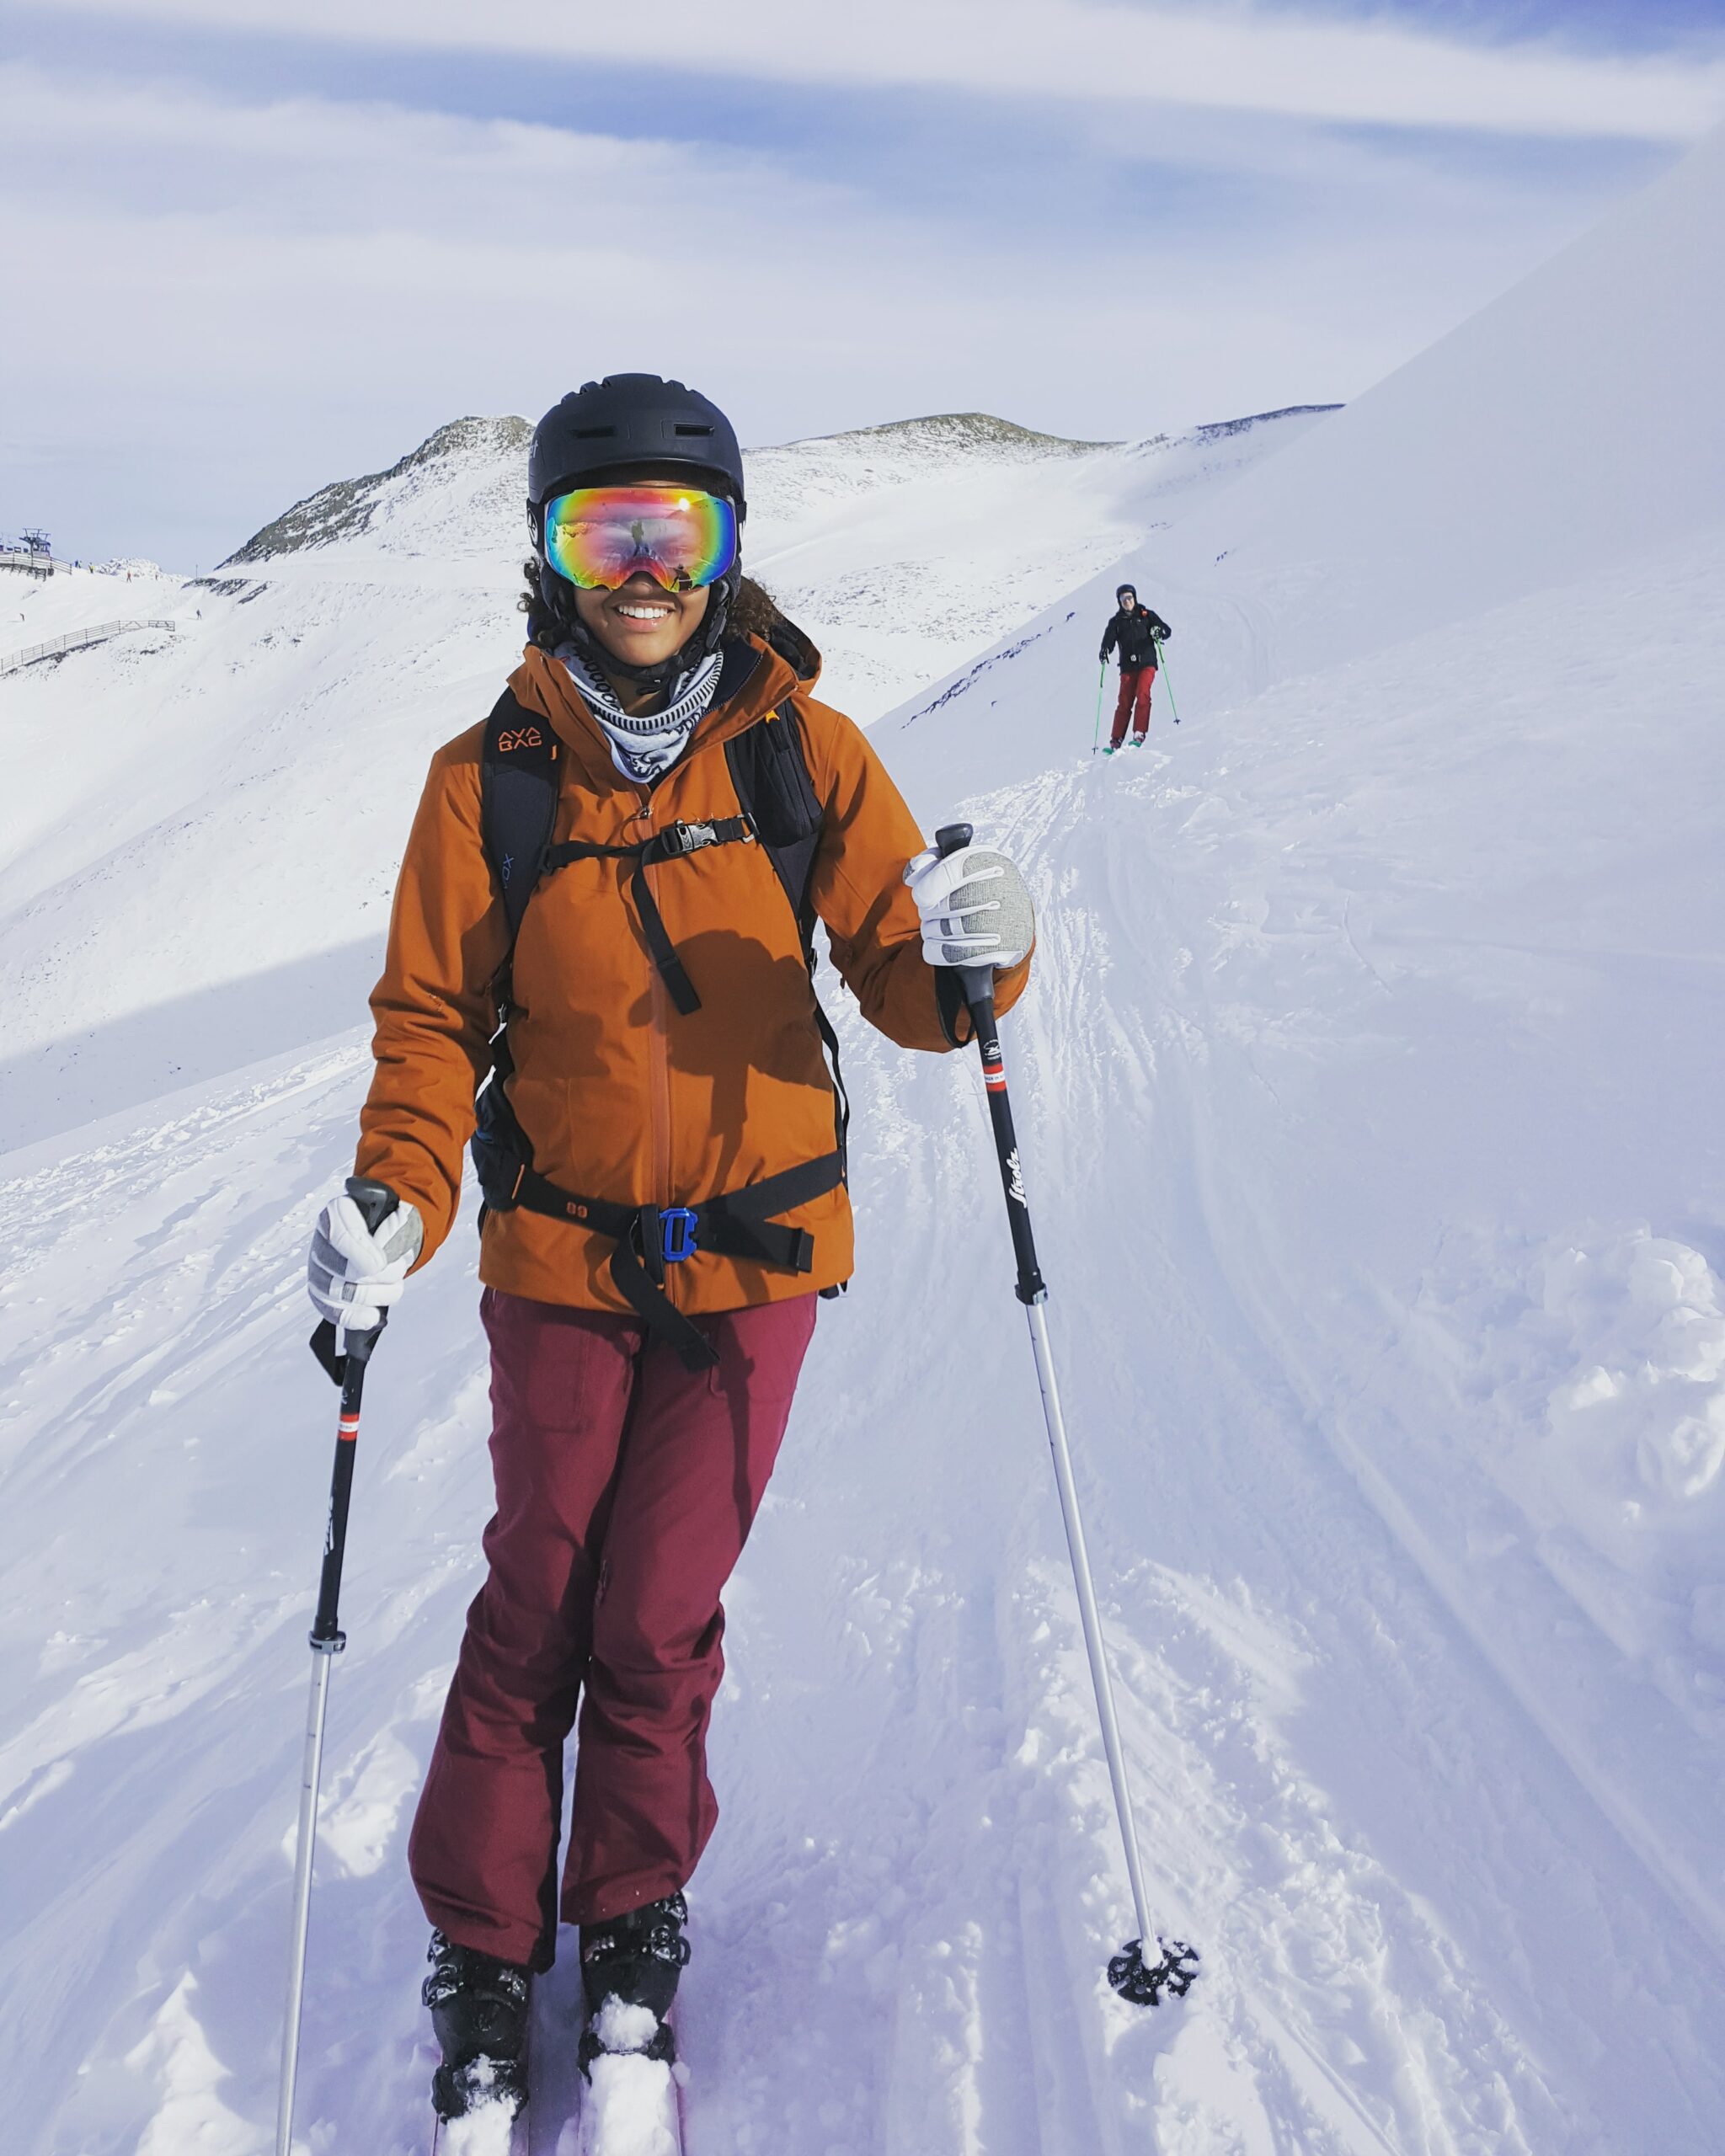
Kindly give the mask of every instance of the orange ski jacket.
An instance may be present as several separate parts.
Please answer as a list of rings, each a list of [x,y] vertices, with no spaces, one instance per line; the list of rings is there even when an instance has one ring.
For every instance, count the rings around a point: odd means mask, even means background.
[[[680,1013],[650,956],[628,894],[631,863],[614,858],[576,859],[545,877],[526,908],[510,969],[510,1102],[541,1174],[564,1189],[627,1206],[694,1207],[832,1152],[835,1107],[797,921],[766,848],[741,842],[655,862],[646,872],[654,899],[702,1003]],[[519,705],[546,721],[561,744],[555,841],[632,846],[673,825],[738,816],[740,805],[723,744],[744,728],[795,723],[823,814],[810,891],[838,969],[872,1023],[905,1048],[950,1048],[903,867],[924,843],[912,815],[858,727],[817,700],[777,650],[750,637],[758,662],[735,693],[703,715],[681,759],[649,791],[624,777],[563,666],[532,646],[510,682]],[[489,1070],[509,928],[481,835],[481,723],[435,754],[399,873],[384,973],[372,995],[375,1066],[355,1170],[414,1203],[425,1225],[422,1265],[448,1235],[457,1209],[477,1086]],[[572,1221],[523,1209],[486,1214],[479,1272],[486,1285],[542,1302],[629,1313],[608,1268],[614,1243]],[[665,1292],[676,1308],[694,1314],[748,1307],[841,1283],[853,1267],[849,1196],[841,1184],[781,1217],[814,1236],[813,1270],[802,1273],[706,1251],[666,1269]],[[1029,960],[996,978],[996,1009],[1010,1009],[1028,981]]]

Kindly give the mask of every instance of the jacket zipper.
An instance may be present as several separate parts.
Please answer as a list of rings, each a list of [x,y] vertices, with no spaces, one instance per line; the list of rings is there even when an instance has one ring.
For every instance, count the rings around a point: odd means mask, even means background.
[[[662,1207],[673,1203],[670,1089],[669,1074],[669,994],[649,953],[647,956],[649,985],[649,1129],[651,1145],[650,1185],[654,1202]]]
[[[654,1203],[663,1208],[676,1202],[672,1183],[673,1157],[670,1089],[669,1072],[669,1031],[671,1017],[670,995],[649,953],[646,953],[649,989],[649,1123],[651,1145],[651,1180]],[[668,1273],[664,1290],[674,1303],[677,1300]],[[715,745],[708,741],[689,751],[690,755]],[[656,814],[651,819],[654,831],[664,827]],[[763,715],[764,720],[777,718],[776,709]]]

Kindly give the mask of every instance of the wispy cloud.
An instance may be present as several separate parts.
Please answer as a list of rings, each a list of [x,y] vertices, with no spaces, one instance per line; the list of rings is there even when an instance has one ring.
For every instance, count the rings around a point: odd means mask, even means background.
[[[702,18],[654,17],[631,8],[571,4],[564,0],[83,0],[85,6],[116,18],[431,50],[495,51],[697,70],[759,80],[846,84],[1172,104],[1388,126],[1458,128],[1541,136],[1677,140],[1696,137],[1725,109],[1725,58],[1717,41],[1681,55],[1610,56],[1570,49],[1555,39],[1479,41],[1434,35],[1391,19],[1231,6],[1094,5],[1094,0],[873,0],[868,8],[812,6],[808,0],[735,0]],[[64,0],[23,0],[59,10]]]
[[[918,13],[880,0],[862,39],[812,9],[793,38],[771,0],[739,0],[724,19],[725,78],[628,51],[618,11],[394,5],[111,0],[99,18],[57,6],[31,16],[39,62],[0,67],[0,134],[8,157],[0,229],[8,311],[32,329],[0,349],[0,449],[8,515],[49,518],[77,552],[123,550],[206,563],[313,485],[387,462],[461,411],[541,409],[572,382],[617,366],[687,373],[721,396],[756,442],[942,408],[985,407],[1060,432],[1115,436],[1358,392],[1541,258],[1670,147],[1416,127],[1339,127],[1304,111],[1167,102],[1169,48],[1048,56],[1051,29],[1072,20],[1141,40],[1166,13],[1061,4],[991,7],[987,35],[963,0]],[[476,66],[456,37],[526,38],[530,29],[555,51]],[[884,44],[914,83],[844,85]],[[1310,35],[1310,24],[1222,16],[1230,36]],[[941,86],[965,21],[976,41],[962,96]]]

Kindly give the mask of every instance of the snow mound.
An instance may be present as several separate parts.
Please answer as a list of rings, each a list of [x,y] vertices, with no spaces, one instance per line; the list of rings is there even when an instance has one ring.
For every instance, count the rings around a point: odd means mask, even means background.
[[[1517,1267],[1499,1273],[1477,1251],[1468,1267],[1457,1254],[1428,1284],[1428,1321],[1440,1328],[1473,1406],[1465,1422],[1473,1466],[1504,1497],[1538,1561],[1621,1655],[1643,1667],[1672,1705],[1703,1737],[1725,1742],[1725,1284],[1704,1253],[1680,1238],[1639,1225],[1614,1232],[1551,1237]]]
[[[1378,648],[1538,589],[1610,574],[1616,565],[1714,524],[1725,511],[1725,398],[1719,393],[1718,355],[1725,344],[1725,131],[1721,130],[1667,175],[1531,276],[1199,515],[1154,559],[1183,577],[1226,556],[1216,588],[1257,616],[1263,670],[1252,686]]]

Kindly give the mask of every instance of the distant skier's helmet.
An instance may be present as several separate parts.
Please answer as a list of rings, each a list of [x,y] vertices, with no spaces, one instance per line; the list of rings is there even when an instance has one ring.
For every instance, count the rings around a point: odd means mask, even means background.
[[[1135,600],[1136,597],[1135,587],[1130,584],[1123,584],[1117,588],[1116,596],[1117,601],[1129,596]]]

